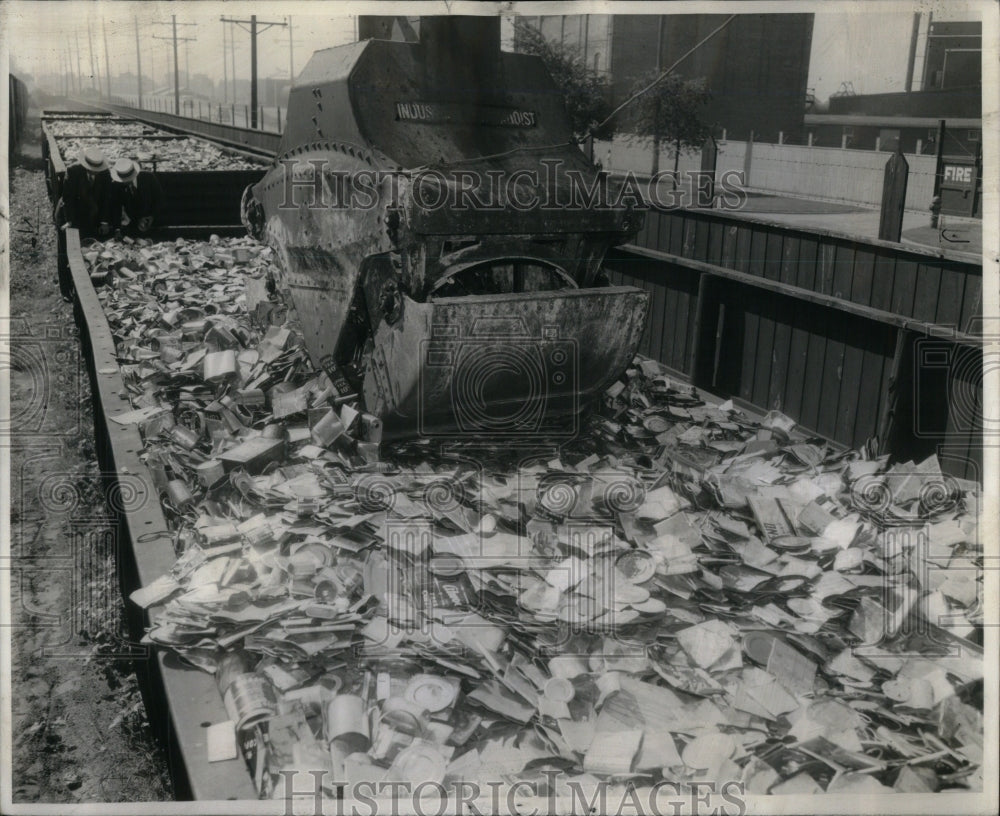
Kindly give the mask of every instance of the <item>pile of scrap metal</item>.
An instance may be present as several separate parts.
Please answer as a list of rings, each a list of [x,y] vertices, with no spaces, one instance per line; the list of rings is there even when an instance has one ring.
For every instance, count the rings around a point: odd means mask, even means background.
[[[944,476],[935,461],[894,465],[796,436],[793,422],[776,412],[756,422],[728,403],[708,404],[650,360],[637,359],[609,389],[573,441],[537,437],[527,446],[422,440],[378,446],[376,421],[307,361],[295,321],[263,298],[272,253],[247,241],[109,243],[87,257],[92,269],[111,270],[101,293],[134,409],[109,420],[140,427],[147,464],[172,526],[178,559],[169,571],[131,595],[152,617],[146,640],[215,675],[228,713],[212,723],[207,760],[234,758],[237,741],[263,796],[281,793],[282,772],[326,769],[321,784],[347,783],[531,783],[539,788],[630,779],[637,785],[731,780],[748,793],[921,792],[981,786],[983,731],[982,589],[984,552],[978,526],[981,486]]]

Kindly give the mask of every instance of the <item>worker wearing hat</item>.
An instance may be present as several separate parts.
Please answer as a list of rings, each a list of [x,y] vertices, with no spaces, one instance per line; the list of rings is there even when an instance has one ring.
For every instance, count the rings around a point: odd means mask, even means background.
[[[111,176],[107,159],[99,149],[89,148],[79,153],[78,162],[67,169],[62,191],[65,221],[64,226],[70,226],[79,230],[82,237],[107,237],[111,231]]]
[[[59,257],[58,265],[60,289],[65,300],[70,300],[72,295],[72,282],[65,250],[65,230],[71,226],[79,231],[81,240],[105,238],[111,234],[112,214],[112,183],[109,164],[102,151],[96,148],[86,148],[79,153],[77,162],[68,168],[62,185],[61,198],[56,208],[56,222],[60,226]]]
[[[124,226],[133,234],[146,235],[152,230],[160,215],[163,197],[161,187],[154,174],[141,171],[137,162],[124,158],[118,160],[112,169],[113,187],[113,221],[116,228]]]

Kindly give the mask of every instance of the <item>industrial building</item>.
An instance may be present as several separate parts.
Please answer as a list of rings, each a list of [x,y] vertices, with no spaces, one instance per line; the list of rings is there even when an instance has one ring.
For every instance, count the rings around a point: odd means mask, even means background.
[[[936,152],[936,137],[939,120],[946,120],[947,129],[944,153],[976,156],[979,152],[982,129],[982,49],[981,22],[930,22],[926,35],[922,77],[915,77],[916,41],[912,44],[907,76],[907,91],[896,93],[835,95],[830,99],[828,112],[806,113],[805,123],[814,145],[931,154]]]

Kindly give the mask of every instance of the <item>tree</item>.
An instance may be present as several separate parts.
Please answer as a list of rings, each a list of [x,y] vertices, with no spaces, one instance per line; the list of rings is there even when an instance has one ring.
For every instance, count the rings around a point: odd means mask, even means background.
[[[653,145],[653,175],[659,171],[660,143],[665,142],[673,146],[676,172],[681,152],[699,150],[712,131],[712,125],[704,119],[704,110],[711,97],[704,79],[685,79],[672,73],[658,82],[631,102],[624,110],[622,115],[632,141]],[[640,77],[632,87],[630,95],[638,93],[655,81],[658,74],[655,70]]]
[[[578,139],[585,137],[592,127],[606,119],[611,112],[609,83],[606,77],[588,66],[578,48],[547,40],[539,30],[521,17],[514,20],[514,47],[517,52],[534,55],[540,57],[563,95],[574,133]],[[602,138],[611,134],[609,128],[601,131]]]

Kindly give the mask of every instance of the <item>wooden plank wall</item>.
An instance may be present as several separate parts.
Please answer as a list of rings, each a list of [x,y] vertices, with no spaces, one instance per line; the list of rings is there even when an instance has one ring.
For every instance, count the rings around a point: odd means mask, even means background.
[[[625,247],[609,253],[607,266],[612,283],[637,286],[651,293],[650,316],[640,349],[703,388],[744,401],[761,410],[779,409],[810,431],[854,449],[880,434],[883,447],[901,461],[938,453],[947,472],[962,478],[982,480],[982,348],[930,336],[908,327],[799,298],[791,291],[780,293],[761,289],[751,278],[762,278],[931,324],[959,327],[977,335],[981,308],[982,266],[961,259],[940,257],[876,241],[857,241],[842,236],[791,229],[701,212],[651,212],[633,245],[680,256],[676,262],[650,257]],[[730,280],[684,264],[686,258],[750,275],[746,281]]]
[[[981,312],[982,268],[980,263],[875,240],[860,239],[814,230],[804,230],[731,216],[712,211],[648,210],[644,227],[632,244],[783,282],[919,320],[966,331]]]
[[[156,174],[163,190],[164,204],[163,224],[174,226],[241,225],[240,205],[245,187],[258,181],[263,177],[265,169],[256,170],[217,170],[160,172]]]

